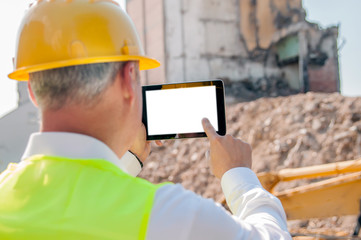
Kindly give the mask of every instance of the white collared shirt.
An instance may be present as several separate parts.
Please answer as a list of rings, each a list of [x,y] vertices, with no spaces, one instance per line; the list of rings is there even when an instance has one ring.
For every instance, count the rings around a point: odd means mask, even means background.
[[[210,199],[205,199],[190,191],[186,190],[179,184],[162,186],[157,190],[148,226],[146,239],[151,240],[166,240],[187,239],[191,240],[210,239],[292,239],[287,230],[285,213],[279,200],[263,189],[256,175],[249,168],[235,168],[226,172],[221,179],[222,189],[233,215],[224,210],[221,206]],[[116,155],[108,146],[96,139],[85,135],[60,132],[32,133],[22,159],[38,154],[80,159],[98,158],[108,160],[129,174],[135,176],[139,174],[141,167],[134,155],[128,152],[119,160]]]

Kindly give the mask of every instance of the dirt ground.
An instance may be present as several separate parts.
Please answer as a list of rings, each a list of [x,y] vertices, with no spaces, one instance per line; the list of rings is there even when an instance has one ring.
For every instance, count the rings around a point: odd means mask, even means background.
[[[262,98],[255,101],[228,105],[226,109],[227,125],[227,132],[250,143],[253,149],[253,169],[256,173],[260,172],[328,163],[354,159],[361,157],[361,98],[345,97],[337,93],[332,94],[308,93],[286,97],[268,98]],[[185,188],[193,191],[205,197],[220,201],[223,197],[219,181],[211,174],[205,154],[209,146],[207,139],[174,140],[166,141],[164,147],[153,147],[152,152],[140,176],[154,183],[169,181],[182,184]],[[305,231],[322,233],[328,230],[350,234],[356,224],[356,216],[343,216],[324,219],[310,219],[306,221],[288,221],[291,232],[300,232]],[[308,183],[304,181],[295,181],[278,185],[276,190],[282,190]]]

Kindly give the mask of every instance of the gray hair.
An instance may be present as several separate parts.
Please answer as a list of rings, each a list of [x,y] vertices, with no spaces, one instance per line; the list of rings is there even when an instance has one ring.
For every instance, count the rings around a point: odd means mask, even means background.
[[[66,105],[73,104],[80,104],[89,107],[93,106],[100,98],[102,94],[114,81],[118,72],[123,68],[124,62],[112,62],[108,63],[102,63],[71,66],[30,73],[30,84],[36,100],[40,108],[51,110],[58,110]]]

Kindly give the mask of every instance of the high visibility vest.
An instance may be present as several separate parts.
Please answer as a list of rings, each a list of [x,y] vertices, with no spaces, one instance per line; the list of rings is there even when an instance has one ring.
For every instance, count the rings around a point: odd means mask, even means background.
[[[154,185],[142,179],[130,176],[111,163],[101,159],[69,159],[61,157],[45,156],[38,155],[14,165],[10,165],[0,176],[0,239],[88,239],[144,239],[146,234],[149,219],[156,190],[162,185]]]

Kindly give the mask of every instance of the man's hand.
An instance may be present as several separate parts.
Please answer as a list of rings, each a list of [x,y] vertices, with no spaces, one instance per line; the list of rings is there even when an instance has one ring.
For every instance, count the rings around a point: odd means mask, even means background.
[[[138,157],[138,159],[144,163],[145,159],[146,160],[150,153],[151,148],[150,141],[147,141],[146,138],[146,130],[144,125],[142,123],[142,125],[138,132],[135,140],[133,144],[129,150]],[[162,142],[158,140],[155,141],[155,142],[158,146],[162,146]]]
[[[244,167],[251,168],[252,164],[252,150],[250,144],[246,143],[239,139],[237,139],[230,135],[222,136],[218,135],[208,119],[204,118],[202,121],[202,124],[205,131],[210,142],[210,166],[213,173],[217,178],[221,179],[224,173],[233,168],[240,167]]]

